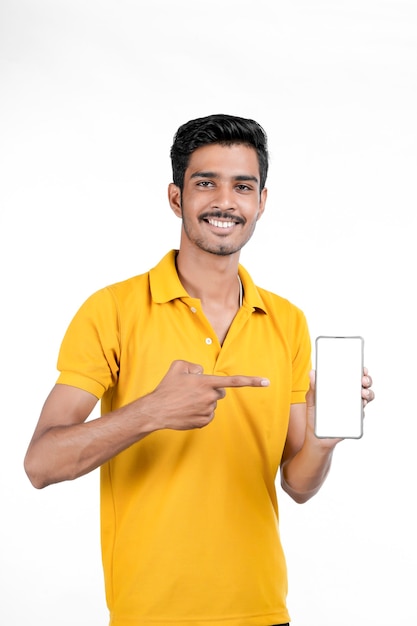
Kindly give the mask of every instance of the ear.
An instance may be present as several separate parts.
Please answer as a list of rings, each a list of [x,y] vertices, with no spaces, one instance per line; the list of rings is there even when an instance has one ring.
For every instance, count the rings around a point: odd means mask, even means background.
[[[258,221],[264,212],[267,198],[267,190],[265,187],[261,192],[260,197],[260,201],[257,219]]]
[[[181,197],[181,191],[179,187],[173,183],[170,183],[168,187],[168,198],[170,206],[174,213],[177,217],[182,218]]]

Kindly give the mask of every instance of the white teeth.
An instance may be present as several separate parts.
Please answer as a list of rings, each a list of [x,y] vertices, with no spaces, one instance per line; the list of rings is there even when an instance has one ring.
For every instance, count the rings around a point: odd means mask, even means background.
[[[225,229],[230,228],[234,226],[234,222],[233,221],[229,221],[223,222],[225,221],[220,221],[212,219],[209,219],[208,222],[212,225],[216,227],[223,228]]]

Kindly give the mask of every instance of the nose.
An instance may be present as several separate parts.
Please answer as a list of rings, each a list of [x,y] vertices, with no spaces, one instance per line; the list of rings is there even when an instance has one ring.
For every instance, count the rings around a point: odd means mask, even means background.
[[[227,184],[223,184],[216,187],[216,192],[213,198],[213,208],[217,208],[225,211],[229,210],[233,210],[236,208],[235,199],[235,195],[233,192],[233,187]]]

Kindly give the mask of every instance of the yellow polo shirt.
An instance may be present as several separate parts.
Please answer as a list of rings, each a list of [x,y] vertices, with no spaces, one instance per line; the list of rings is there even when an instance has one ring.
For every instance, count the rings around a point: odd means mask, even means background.
[[[310,366],[310,340],[304,314],[287,300],[255,286],[248,273],[239,265],[239,273],[244,289],[244,300],[221,346],[197,299],[190,298],[179,280],[175,265],[175,251],[171,251],[149,272],[102,289],[89,298],[74,317],[63,340],[58,361],[59,383],[79,387],[101,398],[103,415],[152,391],[162,379],[173,360],[182,359],[203,365],[205,374],[228,375],[254,375],[270,378],[270,387],[226,389],[226,398],[219,400],[214,420],[203,429],[189,431],[157,430],[101,467],[101,512],[102,548],[107,600],[111,626],[265,626],[290,621],[286,606],[287,583],[286,566],[279,535],[275,480],[286,438],[290,404],[304,402]]]

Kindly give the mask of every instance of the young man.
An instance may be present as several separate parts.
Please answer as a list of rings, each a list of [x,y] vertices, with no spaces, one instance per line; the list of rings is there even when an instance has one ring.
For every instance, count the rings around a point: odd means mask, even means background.
[[[72,321],[63,340],[58,362],[59,378],[46,401],[25,459],[25,468],[35,488],[75,478],[101,466],[101,517],[103,561],[111,626],[200,626],[268,626],[288,623],[286,566],[279,537],[275,477],[280,466],[282,487],[298,502],[305,502],[317,492],[326,477],[337,440],[325,440],[314,437],[314,377],[309,390],[310,342],[304,314],[287,300],[257,287],[239,262],[240,250],[251,237],[266,205],[267,141],[263,130],[255,121],[226,115],[215,115],[187,122],[177,132],[171,152],[174,179],[167,190],[171,208],[182,221],[180,246],[149,272],[98,291],[85,302]],[[370,376],[363,375],[363,403],[373,399]],[[99,398],[102,405],[102,417],[85,422]]]

